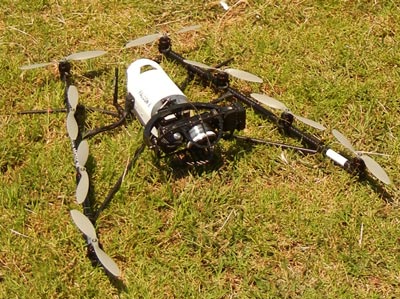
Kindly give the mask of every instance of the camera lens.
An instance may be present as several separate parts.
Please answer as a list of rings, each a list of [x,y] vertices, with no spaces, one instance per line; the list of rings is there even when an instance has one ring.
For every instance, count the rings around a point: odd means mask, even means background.
[[[211,144],[215,141],[217,136],[216,136],[215,132],[213,132],[207,124],[201,124],[194,126],[189,130],[189,134],[191,138],[191,143],[193,143],[201,145],[206,145]]]

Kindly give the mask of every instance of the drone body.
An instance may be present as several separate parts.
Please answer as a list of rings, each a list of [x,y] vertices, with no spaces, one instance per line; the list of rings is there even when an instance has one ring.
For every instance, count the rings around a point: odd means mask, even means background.
[[[127,106],[138,119],[144,127],[144,138],[147,145],[159,152],[170,154],[180,150],[189,151],[192,155],[195,151],[199,155],[202,162],[209,162],[214,146],[224,133],[231,132],[244,129],[245,123],[244,109],[241,105],[221,106],[208,103],[191,103],[184,94],[157,63],[148,59],[138,59],[127,68]]]
[[[147,124],[150,119],[159,109],[165,105],[184,103],[187,103],[187,98],[183,93],[168,76],[163,70],[160,65],[153,61],[148,59],[139,59],[132,63],[127,70],[127,92],[134,100],[133,106],[134,110],[133,111],[143,126]]]
[[[75,115],[78,99],[78,89],[70,83],[70,63],[61,61],[59,64],[60,76],[65,85],[65,100],[67,115],[67,130],[71,141],[78,178],[76,193],[77,202],[83,205],[84,214],[76,210],[71,211],[72,220],[86,237],[88,247],[108,272],[115,276],[121,276],[117,264],[101,250],[94,226],[100,213],[110,202],[120,187],[127,171],[131,169],[146,145],[161,156],[185,153],[185,160],[188,164],[201,165],[212,161],[214,148],[217,142],[222,138],[234,138],[260,144],[265,144],[298,150],[309,154],[321,153],[349,172],[364,173],[366,167],[376,178],[389,185],[390,180],[384,170],[368,156],[359,154],[342,134],[334,130],[333,133],[340,143],[359,156],[349,159],[325,145],[316,137],[295,127],[292,123],[294,118],[316,129],[323,130],[323,126],[313,121],[292,114],[284,104],[264,95],[254,94],[250,97],[229,86],[229,76],[253,82],[262,83],[261,79],[248,73],[233,69],[222,70],[188,60],[172,50],[169,37],[165,35],[155,34],[129,42],[126,47],[131,47],[159,40],[159,50],[166,58],[176,62],[186,68],[189,80],[196,76],[213,87],[218,92],[225,93],[212,102],[191,102],[182,91],[164,71],[158,63],[148,59],[139,59],[130,64],[127,70],[127,93],[125,109],[119,106],[117,99],[117,82],[114,94],[114,102],[119,120],[111,125],[87,132],[80,132]],[[93,211],[88,197],[89,189],[89,175],[85,168],[89,152],[88,139],[99,133],[113,129],[124,124],[131,113],[137,118],[143,127],[143,144],[138,148],[122,174],[110,191],[97,211]],[[242,104],[249,106],[268,120],[276,124],[281,132],[300,140],[306,147],[301,147],[235,135],[233,133],[245,129],[246,112]],[[95,57],[104,54],[104,51],[91,51],[68,56],[70,60]],[[285,111],[279,118],[260,104]],[[29,69],[45,65],[44,63],[23,67]]]

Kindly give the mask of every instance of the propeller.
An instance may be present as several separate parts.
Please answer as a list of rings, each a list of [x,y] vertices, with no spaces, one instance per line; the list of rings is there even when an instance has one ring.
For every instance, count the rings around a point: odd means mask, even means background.
[[[326,128],[321,124],[315,121],[293,114],[286,105],[279,101],[273,98],[263,94],[252,93],[251,96],[253,98],[262,104],[263,104],[272,108],[285,111],[291,114],[298,120],[306,124],[319,130],[325,130]]]
[[[89,154],[89,148],[88,141],[85,139],[81,141],[77,150],[77,158],[79,166],[84,167],[87,161]]]
[[[76,106],[77,108],[78,100],[78,91],[75,85],[70,85],[67,91],[67,95],[68,103],[70,107],[67,117],[67,131],[69,136],[71,140],[76,140],[77,136],[78,136],[79,130],[77,122],[75,118]]]
[[[375,177],[381,181],[386,184],[390,184],[392,182],[391,181],[384,169],[380,166],[377,162],[367,155],[363,154],[359,151],[356,151],[350,141],[343,134],[338,131],[334,129],[332,133],[339,142],[346,148],[355,154],[361,159],[363,160],[365,164],[368,169]]]
[[[246,81],[258,83],[262,83],[263,81],[261,78],[255,75],[245,71],[237,69],[231,68],[221,69],[209,66],[200,62],[195,61],[191,60],[184,60],[184,63],[208,70],[213,70],[225,72],[233,77]]]
[[[159,33],[154,33],[156,34],[152,34],[137,38],[137,39],[129,41],[125,46],[126,50],[128,48],[145,45],[146,44],[151,43],[162,37],[165,34]],[[186,33],[186,32],[198,30],[201,26],[199,25],[191,25],[193,26],[188,26],[183,28],[178,31],[174,32],[177,34]]]
[[[94,58],[105,54],[108,52],[101,50],[95,50],[93,51],[87,51],[75,53],[65,57],[59,61],[76,61]],[[20,67],[21,70],[27,70],[39,68],[48,66],[54,64],[54,62],[48,62],[44,63],[41,63],[26,65]]]
[[[121,275],[120,271],[116,263],[100,248],[96,232],[94,227],[91,221],[83,214],[77,210],[70,210],[70,214],[75,224],[82,233],[87,237],[89,242],[93,247],[96,255],[99,261],[107,271],[108,271],[113,275],[117,277]]]
[[[89,189],[89,177],[85,167],[88,158],[89,152],[89,146],[87,140],[82,140],[79,145],[77,151],[76,156],[77,162],[77,166],[80,176],[76,191],[76,199],[79,204],[83,203],[87,196]],[[67,117],[67,131],[69,136],[72,141],[76,141],[79,131],[78,123],[75,118],[75,114],[79,96],[76,86],[70,85],[67,91],[67,96],[68,104],[70,108]]]
[[[77,201],[79,204],[83,203],[87,196],[89,189],[89,177],[85,167],[89,154],[89,147],[88,143],[86,139],[85,139],[80,142],[80,143],[77,150],[77,155],[78,169],[80,176],[76,191],[76,197]]]
[[[79,96],[78,91],[75,85],[70,85],[67,91],[68,102],[72,110],[73,108],[75,111],[78,104],[78,100]]]

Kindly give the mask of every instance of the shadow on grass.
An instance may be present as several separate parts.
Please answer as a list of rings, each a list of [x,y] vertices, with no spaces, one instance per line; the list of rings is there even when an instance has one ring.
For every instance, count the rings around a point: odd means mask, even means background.
[[[187,161],[187,157],[183,157],[175,155],[163,158],[153,156],[153,162],[163,174],[171,174],[168,176],[164,176],[166,181],[168,181],[168,177],[177,180],[185,177],[190,174],[198,176],[218,170],[224,166],[226,161],[232,161],[239,160],[244,154],[252,151],[254,145],[244,142],[239,142],[235,140],[227,140],[230,144],[227,150],[223,150],[221,146],[217,145],[214,150],[212,157],[208,163],[197,165],[190,164],[191,161]]]
[[[367,184],[372,187],[373,191],[381,197],[386,203],[391,204],[395,204],[395,200],[393,196],[386,190],[382,183],[379,183],[375,178],[371,176],[366,173],[364,173],[358,176],[358,181],[364,185],[368,185]]]
[[[128,293],[128,289],[126,285],[121,279],[117,278],[112,275],[107,273],[107,275],[111,284],[112,284],[114,288],[118,290],[119,294],[119,295],[124,292],[124,293]]]
[[[101,68],[103,69],[95,70],[88,71],[82,74],[82,76],[87,78],[89,79],[93,79],[97,77],[99,77],[104,74],[110,72],[110,70],[106,68]]]

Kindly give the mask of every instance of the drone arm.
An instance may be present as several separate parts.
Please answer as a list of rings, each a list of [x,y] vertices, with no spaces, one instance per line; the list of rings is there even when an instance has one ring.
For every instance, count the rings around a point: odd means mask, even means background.
[[[140,146],[135,152],[133,157],[126,167],[123,173],[119,178],[113,187],[109,192],[107,196],[99,208],[94,216],[94,221],[96,221],[100,214],[109,204],[113,198],[120,188],[124,179],[126,175],[131,169],[134,166],[140,155],[144,150],[145,148],[145,143],[142,143]]]
[[[268,118],[270,121],[275,123],[279,125],[279,118],[273,113],[265,108],[255,101],[239,92],[233,88],[226,86],[226,91],[230,93],[242,102],[247,105],[253,108],[257,112]],[[184,58],[182,56],[168,48],[167,50],[162,52],[167,58],[174,60],[183,65],[191,72],[197,75],[201,78],[205,80],[212,81],[213,77],[212,76],[210,80],[210,74],[206,71],[201,68],[184,62]],[[305,132],[303,132],[291,125],[284,127],[286,131],[291,134],[302,140],[308,145],[318,151],[323,151],[323,145],[321,141],[309,134]]]
[[[34,110],[25,110],[17,112],[17,114],[22,114],[20,115],[29,114],[43,114],[67,112],[69,110],[66,108],[48,108],[50,109]],[[79,107],[83,107],[87,110],[91,112],[99,112],[108,115],[116,117],[120,115],[116,112],[114,112],[99,108],[83,106],[78,104],[78,110],[79,108]]]
[[[318,152],[316,149],[312,149],[294,146],[282,143],[273,142],[265,140],[248,137],[244,136],[234,135],[227,135],[228,138],[232,137],[236,139],[257,144],[262,144],[274,146],[286,149],[293,149],[303,153],[304,154],[315,154]],[[359,168],[357,161],[348,159],[340,154],[329,148],[327,148],[324,153],[325,155],[337,164],[341,166],[342,168],[350,173],[357,172],[361,172],[363,168]]]
[[[314,149],[305,148],[286,144],[282,143],[274,142],[261,139],[254,138],[243,136],[236,135],[232,135],[232,137],[238,140],[240,140],[257,144],[262,144],[274,146],[286,149],[293,149],[301,152],[305,154],[314,154],[318,152]]]
[[[325,155],[348,172],[353,174],[356,173],[365,177],[367,173],[365,172],[366,168],[364,161],[357,156],[351,159],[349,159],[346,157],[340,154],[329,148],[327,148],[324,152]]]
[[[324,152],[325,148],[322,141],[311,135],[306,132],[304,132],[295,127],[291,125],[287,127],[284,128],[288,131],[288,133],[297,137],[297,138],[302,140],[302,142],[306,144],[320,152]]]
[[[237,98],[241,102],[249,106],[272,122],[278,125],[279,128],[284,130],[286,133],[299,139],[313,150],[322,153],[349,172],[353,172],[355,171],[359,172],[363,169],[358,166],[357,159],[349,160],[331,149],[324,145],[322,141],[308,133],[302,131],[291,124],[290,120],[278,117],[273,113],[262,106],[259,103],[244,95],[238,91],[230,87],[228,79],[225,80],[225,84],[218,84],[220,83],[215,76],[211,75],[210,72],[194,65],[189,64],[185,62],[183,57],[171,50],[170,46],[165,50],[160,52],[168,58],[176,61],[187,68],[189,72],[198,76],[203,80],[209,82],[218,89],[223,90]]]
[[[271,122],[278,124],[279,120],[279,118],[273,113],[252,99],[248,97],[247,97],[233,88],[229,87],[227,91],[237,98],[239,100],[252,108],[257,112],[268,118]]]
[[[208,71],[206,71],[199,67],[195,66],[191,64],[185,63],[184,59],[182,56],[175,52],[170,49],[166,50],[161,53],[166,56],[169,60],[170,59],[177,61],[180,64],[186,67],[189,72],[198,76],[202,79],[205,80],[210,80],[210,75]]]
[[[250,98],[242,94],[233,88],[229,87],[228,86],[227,90],[242,102],[253,108],[257,112],[268,118],[270,121],[275,123],[279,125],[281,120],[273,113],[256,102]],[[283,127],[286,132],[302,140],[306,144],[312,148],[318,151],[323,151],[323,144],[320,140],[309,134],[300,130],[294,126],[290,125]]]
[[[232,88],[227,87],[227,91],[247,105],[252,107],[255,110],[265,116],[273,122],[278,123],[279,119],[277,116],[253,100],[245,96],[239,92]],[[168,58],[174,60],[183,65],[192,73],[197,75],[201,78],[205,80],[210,80],[209,72],[206,71],[199,67],[189,64],[185,63],[183,57],[177,53],[169,49],[169,50],[162,52]],[[227,63],[231,60],[227,60],[226,62],[223,62],[223,64]]]
[[[25,110],[17,112],[17,114],[22,114],[20,115],[27,114],[45,114],[54,113],[67,112],[67,108],[48,108],[50,109],[34,110]]]

